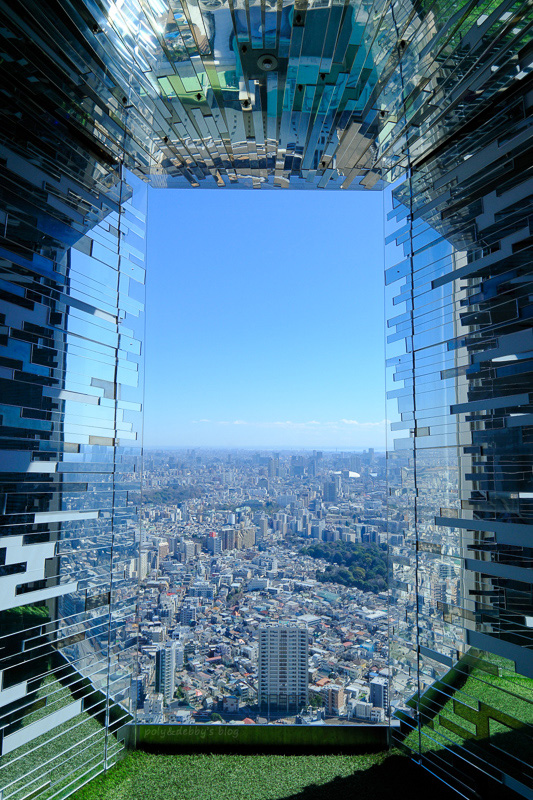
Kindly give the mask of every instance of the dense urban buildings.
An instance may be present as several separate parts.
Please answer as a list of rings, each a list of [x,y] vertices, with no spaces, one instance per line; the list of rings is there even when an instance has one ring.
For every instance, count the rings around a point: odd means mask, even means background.
[[[136,680],[142,687],[142,699],[136,710],[138,721],[204,723],[216,718],[233,723],[244,721],[350,725],[385,722],[385,706],[369,701],[373,679],[388,677],[385,453],[312,452],[306,453],[203,450],[147,450],[145,464],[140,556],[129,561],[127,573],[139,582],[139,615],[128,631],[139,636],[139,656]],[[160,654],[171,642],[176,648],[175,688],[172,698],[165,697],[158,675]],[[326,485],[333,480],[338,484],[335,504],[324,499]],[[278,641],[289,630],[299,645]],[[282,660],[287,686],[281,687]],[[401,531],[401,520],[389,524]],[[293,682],[294,692],[283,691]]]
[[[311,510],[308,553],[273,541],[268,564],[225,566],[225,552],[251,553],[274,522],[228,508],[228,518],[206,532],[205,556],[194,536],[176,537],[191,576],[175,574],[183,595],[177,627],[188,626],[204,650],[179,635],[173,646],[165,620],[179,613],[160,573],[177,563],[164,536],[140,539],[140,454],[146,186],[196,189],[383,190],[386,204],[385,248],[390,430],[386,488],[389,550],[388,673],[362,679],[389,678],[388,696],[373,690],[394,711],[393,738],[425,766],[470,798],[488,777],[525,797],[531,797],[532,651],[532,306],[531,302],[532,6],[525,0],[434,2],[430,0],[380,0],[339,5],[320,0],[281,5],[203,0],[11,2],[0,8],[2,106],[0,132],[2,251],[0,341],[2,506],[0,544],[1,787],[3,800],[64,796],[114,762],[124,746],[123,724],[142,713],[177,716],[163,653],[174,653],[176,685],[181,664],[202,682],[209,666],[199,658],[232,659],[244,682],[256,656],[233,619],[221,651],[209,655],[211,629],[226,622],[213,603],[224,592],[223,574],[232,574],[226,597],[247,581],[241,628],[253,627],[256,613],[276,625],[285,589],[274,578],[280,559],[301,598],[308,631],[339,581],[349,572],[369,588],[357,570],[360,521],[339,511],[340,540],[323,538],[329,523],[298,496],[291,512],[299,540],[302,506]],[[341,646],[364,627],[357,614],[367,602],[346,586],[332,615]],[[330,676],[323,707],[340,716],[353,699],[360,718],[386,712]],[[343,480],[332,472],[324,477],[319,499],[328,509],[343,500]],[[267,455],[260,490],[280,475],[282,456]],[[144,685],[145,667],[153,661],[162,693]],[[312,466],[294,462],[294,477],[312,478]],[[345,543],[342,565],[324,558]],[[319,565],[311,584],[297,572]],[[335,251],[331,252],[351,269],[352,254]],[[254,608],[247,594],[266,592]],[[237,705],[228,695],[227,713]]]

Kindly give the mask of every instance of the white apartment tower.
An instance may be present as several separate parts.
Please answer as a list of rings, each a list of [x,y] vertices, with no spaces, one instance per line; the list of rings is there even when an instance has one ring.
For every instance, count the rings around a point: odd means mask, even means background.
[[[166,702],[170,703],[173,699],[175,687],[176,655],[177,642],[168,642],[156,652],[156,665],[155,686],[156,692],[162,693]]]
[[[285,710],[299,710],[308,703],[308,632],[306,626],[294,622],[259,626],[258,688],[258,701],[261,709],[270,711]]]

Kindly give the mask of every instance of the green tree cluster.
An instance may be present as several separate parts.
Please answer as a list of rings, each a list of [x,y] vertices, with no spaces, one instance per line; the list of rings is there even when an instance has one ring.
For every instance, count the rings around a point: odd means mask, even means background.
[[[204,487],[198,486],[184,486],[177,484],[172,484],[156,490],[147,491],[143,493],[142,500],[147,504],[155,504],[174,505],[189,499],[193,499],[201,497],[206,493]]]
[[[315,692],[311,692],[309,696],[309,705],[314,708],[324,707],[324,698],[320,695]]]
[[[321,582],[330,582],[367,591],[378,592],[386,588],[387,568],[386,553],[373,544],[358,544],[341,541],[334,542],[319,542],[301,549],[301,553],[316,559],[322,559],[329,562],[325,570],[317,570],[316,579]]]

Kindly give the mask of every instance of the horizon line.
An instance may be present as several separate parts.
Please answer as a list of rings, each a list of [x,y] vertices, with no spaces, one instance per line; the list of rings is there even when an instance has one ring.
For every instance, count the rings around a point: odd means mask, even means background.
[[[343,446],[331,446],[301,445],[297,446],[277,445],[221,445],[191,444],[170,445],[144,444],[142,449],[175,450],[197,449],[214,450],[256,450],[279,451],[311,450],[321,452],[325,451],[362,452],[371,449],[375,452],[377,451],[386,453],[388,449],[384,446],[368,446],[356,448]]]

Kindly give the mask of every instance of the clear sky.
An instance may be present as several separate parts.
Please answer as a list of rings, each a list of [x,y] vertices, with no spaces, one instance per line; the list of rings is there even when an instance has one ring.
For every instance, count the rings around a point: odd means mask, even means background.
[[[383,222],[381,192],[164,190],[150,189],[149,194],[145,420],[145,446],[190,447],[333,448],[354,449],[384,446]]]

